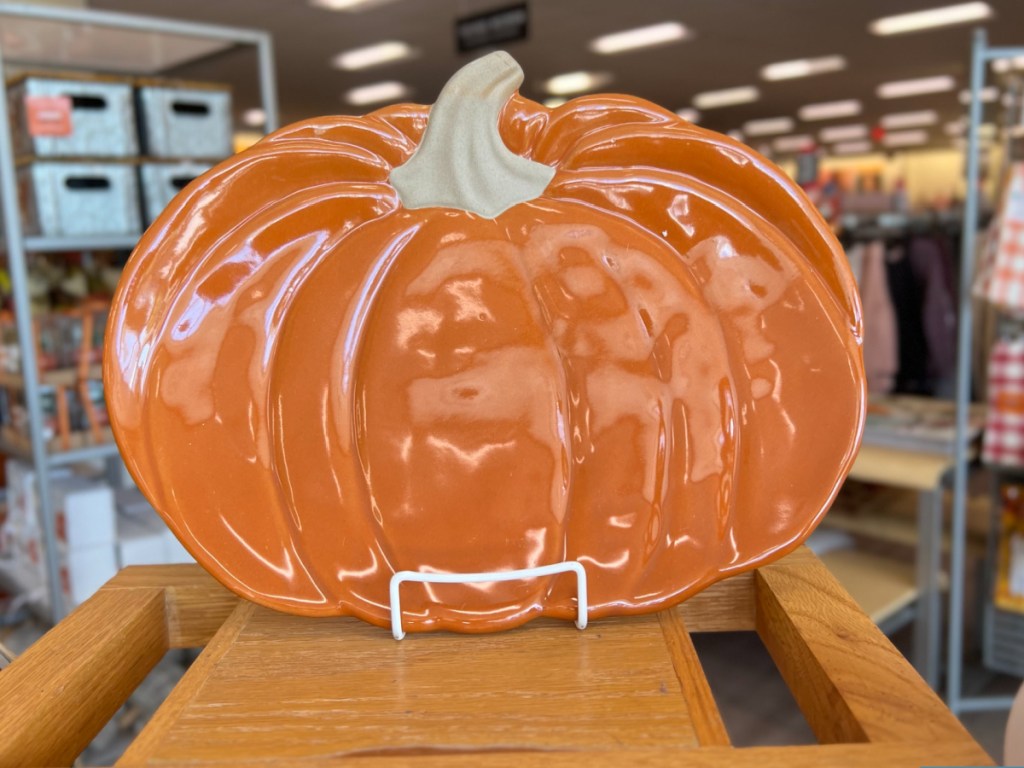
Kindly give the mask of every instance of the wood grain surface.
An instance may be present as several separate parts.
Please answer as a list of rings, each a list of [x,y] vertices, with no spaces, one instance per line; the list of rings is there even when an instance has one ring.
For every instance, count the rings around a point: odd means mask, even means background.
[[[122,765],[314,765],[345,761],[382,768],[401,766],[670,766],[846,766],[989,765],[989,758],[812,554],[802,548],[775,564],[724,581],[675,609],[653,615],[596,621],[583,633],[571,624],[541,619],[515,631],[470,637],[450,634],[411,635],[399,644],[384,630],[349,619],[304,619],[272,612],[238,599],[195,566],[128,568],[0,674],[0,765],[69,765],[168,648],[207,644],[203,652],[120,761]],[[733,750],[688,633],[757,628],[822,745]]]
[[[158,589],[141,589],[126,593],[102,592],[96,594],[0,672],[0,766],[39,765],[69,765],[115,713],[166,652],[165,595]]]
[[[235,638],[180,711],[160,712],[138,738],[154,745],[149,760],[172,763],[190,759],[218,760],[228,754],[239,762],[257,760],[272,752],[284,758],[336,757],[342,755],[398,755],[424,752],[585,750],[629,747],[675,749],[699,745],[657,616],[596,621],[583,633],[569,623],[539,620],[520,630],[470,637],[449,634],[411,635],[399,644],[385,631],[352,619],[301,619],[254,607]],[[219,652],[221,635],[212,642]]]
[[[863,742],[916,742],[924,744],[945,741],[971,742],[971,736],[929,687],[819,561],[807,558],[759,569],[755,577],[758,632],[820,743]],[[988,759],[979,748],[977,759]]]

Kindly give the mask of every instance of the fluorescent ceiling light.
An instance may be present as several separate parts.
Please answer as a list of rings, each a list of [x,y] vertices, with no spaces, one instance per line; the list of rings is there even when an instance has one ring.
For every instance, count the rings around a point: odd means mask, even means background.
[[[992,61],[992,69],[998,73],[1004,74],[1014,70],[1024,69],[1024,55],[1010,58],[999,58]]]
[[[564,104],[567,102],[567,99],[562,97],[550,97],[545,99],[543,103],[545,107],[551,108],[555,108]]]
[[[332,65],[336,68],[348,71],[359,70],[401,60],[410,57],[413,53],[413,49],[406,43],[399,41],[386,41],[372,45],[349,50],[336,55],[332,60]]]
[[[772,144],[774,149],[779,152],[797,152],[814,147],[814,141],[812,136],[808,135],[792,135],[776,138]]]
[[[871,141],[864,140],[858,141],[841,142],[832,146],[830,152],[837,154],[866,154],[872,152],[874,148]]]
[[[944,130],[947,135],[954,136],[962,136],[966,131],[966,120],[962,118],[948,123],[944,126]]]
[[[980,94],[980,98],[983,103],[988,103],[996,101],[999,96],[999,89],[994,86],[988,86],[981,89]],[[970,103],[971,99],[971,93],[970,89],[965,89],[960,91],[959,97],[960,103],[966,105]]]
[[[875,35],[891,35],[909,33],[939,27],[968,23],[990,18],[993,14],[991,6],[984,2],[970,2],[879,18],[868,25],[869,30]]]
[[[693,103],[697,109],[705,110],[754,102],[758,100],[760,96],[759,90],[754,86],[742,86],[716,91],[710,91],[697,94],[693,99]]]
[[[861,111],[861,101],[851,99],[830,102],[826,102],[807,105],[799,109],[798,113],[800,118],[807,121],[824,120],[858,115]]]
[[[565,95],[589,91],[610,82],[612,78],[610,74],[602,72],[575,71],[558,75],[546,80],[543,86],[547,92],[553,95]]]
[[[346,11],[346,12],[367,10],[372,7],[384,4],[394,0],[309,0],[311,5],[333,11]]]
[[[929,135],[927,131],[923,130],[911,130],[907,131],[888,133],[883,138],[883,143],[888,147],[897,147],[912,146],[924,144],[929,141]]]
[[[885,129],[894,129],[936,125],[938,123],[939,117],[938,113],[934,110],[920,110],[898,113],[892,113],[882,116],[880,122]]]
[[[846,68],[846,60],[841,56],[835,55],[823,57],[792,60],[769,64],[762,68],[760,73],[762,78],[769,81],[773,81],[803,77],[842,70]]]
[[[875,90],[878,96],[885,99],[906,97],[950,91],[955,88],[955,81],[953,77],[946,75],[935,76],[883,83]]]
[[[822,142],[836,142],[849,141],[867,138],[869,131],[867,124],[850,124],[848,125],[831,126],[823,129],[819,132],[819,137]]]
[[[962,150],[966,150],[968,146],[968,140],[964,137],[958,137],[951,140],[952,145]],[[983,151],[988,151],[992,145],[992,138],[981,137],[979,143],[979,148]]]
[[[693,123],[698,123],[701,116],[698,110],[691,108],[682,108],[676,111],[677,115],[687,121]]]
[[[601,36],[591,41],[589,45],[590,50],[599,54],[615,54],[636,49],[663,45],[683,40],[688,36],[688,31],[685,26],[677,22],[665,22],[657,24],[621,31]]]
[[[398,100],[410,93],[409,87],[402,83],[395,81],[385,81],[354,88],[345,93],[344,100],[350,104],[358,106]]]
[[[246,125],[252,127],[259,127],[264,125],[266,121],[266,115],[264,110],[260,108],[252,108],[244,111],[242,117],[242,122]]]
[[[792,118],[786,117],[777,117],[749,121],[743,125],[743,130],[744,134],[751,137],[773,135],[787,133],[793,130],[795,126],[795,122]]]

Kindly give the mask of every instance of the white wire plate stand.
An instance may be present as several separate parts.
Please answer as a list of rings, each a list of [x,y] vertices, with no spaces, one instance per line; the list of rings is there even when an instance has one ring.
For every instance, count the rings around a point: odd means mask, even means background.
[[[133,74],[155,74],[200,54],[249,45],[256,49],[260,94],[267,133],[277,129],[277,102],[272,40],[268,32],[137,15],[55,6],[0,2],[0,31],[17,32],[12,36],[0,35],[0,83],[7,83],[6,64],[58,64],[61,68],[100,69],[117,72],[139,65],[144,71]],[[97,444],[67,454],[49,453],[43,433],[44,424],[39,375],[37,371],[26,255],[33,251],[55,252],[134,248],[134,238],[50,238],[25,236],[22,225],[7,97],[0,98],[0,187],[4,240],[11,283],[31,443],[29,459],[35,467],[39,523],[44,544],[51,618],[56,624],[67,612],[60,586],[60,560],[56,542],[53,504],[48,481],[49,468],[76,461],[112,457],[118,453],[114,443]],[[57,50],[47,42],[55,33],[64,42]],[[20,45],[3,47],[4,40],[20,41]],[[46,51],[52,51],[55,61],[44,60]],[[86,45],[76,47],[75,40]]]
[[[586,628],[588,621],[588,597],[586,571],[579,561],[564,561],[559,563],[515,570],[469,573],[435,573],[411,571],[406,570],[397,572],[392,576],[389,587],[392,634],[396,640],[402,640],[406,634],[402,625],[402,614],[400,598],[400,587],[405,582],[459,584],[495,582],[521,580],[572,572],[576,575],[577,587],[577,617],[575,624],[580,631]]]
[[[1010,709],[1012,697],[964,697],[963,692],[963,646],[965,573],[966,569],[966,505],[968,460],[968,411],[971,398],[972,322],[972,303],[971,288],[974,277],[974,259],[979,211],[979,152],[982,111],[981,93],[989,63],[997,59],[1024,57],[1024,47],[989,47],[985,29],[977,29],[974,34],[970,72],[970,91],[966,192],[962,235],[956,389],[956,433],[953,500],[951,528],[951,546],[947,674],[946,698],[949,708],[957,715],[965,712]]]

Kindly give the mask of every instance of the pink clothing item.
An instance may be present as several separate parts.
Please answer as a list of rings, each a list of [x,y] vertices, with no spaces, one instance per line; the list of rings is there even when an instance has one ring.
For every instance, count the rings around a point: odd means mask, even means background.
[[[861,279],[859,286],[862,301],[864,324],[864,360],[869,392],[876,394],[890,393],[893,389],[899,363],[896,317],[889,289],[885,260],[885,244],[879,240],[864,245]]]

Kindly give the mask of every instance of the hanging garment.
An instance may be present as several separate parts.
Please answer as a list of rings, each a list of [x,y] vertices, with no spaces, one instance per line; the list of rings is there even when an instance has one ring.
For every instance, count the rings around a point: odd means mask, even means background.
[[[988,383],[988,408],[984,433],[982,458],[986,463],[1019,468],[1024,467],[1024,337],[998,340],[993,348],[989,364]]]
[[[1011,312],[1024,312],[1024,163],[1016,163],[1011,170],[1009,182],[998,217],[999,226],[990,276],[983,276],[988,282],[983,287],[987,300]]]
[[[927,347],[927,371],[934,384],[934,388],[948,395],[952,390],[956,367],[956,336],[957,322],[956,309],[949,278],[952,271],[951,252],[942,248],[936,237],[917,236],[911,240],[908,256],[912,270],[919,284],[922,296],[922,324]]]
[[[928,348],[923,321],[923,291],[909,259],[903,246],[893,246],[887,250],[885,262],[891,298],[896,314],[899,362],[894,391],[899,393],[925,395],[933,394],[934,386],[928,370]]]
[[[896,318],[890,292],[885,261],[885,245],[879,239],[863,246],[859,287],[862,301],[864,324],[864,360],[869,392],[873,394],[885,394],[893,391],[899,359]]]

